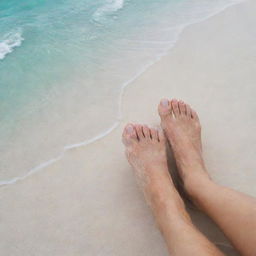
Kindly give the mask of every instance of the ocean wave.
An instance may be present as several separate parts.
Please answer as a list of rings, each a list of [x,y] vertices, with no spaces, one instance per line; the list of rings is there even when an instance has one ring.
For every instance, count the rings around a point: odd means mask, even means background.
[[[105,19],[106,16],[113,14],[119,10],[123,8],[124,4],[124,0],[107,0],[105,4],[97,9],[94,13],[93,16],[93,20],[99,22]]]
[[[21,32],[15,32],[13,33],[9,33],[5,35],[4,36],[2,40],[0,38],[0,60],[4,59],[5,58],[7,54],[11,53],[15,47],[19,47],[24,39]]]

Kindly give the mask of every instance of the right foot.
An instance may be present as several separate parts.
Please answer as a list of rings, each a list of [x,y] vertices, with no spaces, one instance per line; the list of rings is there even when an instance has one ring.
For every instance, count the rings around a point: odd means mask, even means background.
[[[190,106],[181,101],[163,99],[160,104],[158,108],[159,114],[161,118],[161,125],[172,148],[178,169],[181,177],[184,183],[185,188],[189,194],[191,190],[191,186],[197,186],[199,181],[205,178],[209,180],[209,176],[206,171],[202,155],[201,128],[198,116],[196,112],[192,110]]]

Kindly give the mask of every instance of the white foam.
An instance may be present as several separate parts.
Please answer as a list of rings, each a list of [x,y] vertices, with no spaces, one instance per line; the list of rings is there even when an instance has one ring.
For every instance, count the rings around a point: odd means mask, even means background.
[[[31,169],[30,169],[28,173],[22,176],[18,176],[13,178],[9,180],[4,180],[0,181],[0,186],[6,185],[10,185],[14,184],[19,181],[23,180],[32,175],[36,173],[50,165],[60,160],[64,155],[67,151],[84,146],[88,145],[95,142],[100,139],[105,137],[106,136],[118,127],[119,123],[117,120],[112,126],[102,133],[88,140],[78,143],[65,146],[59,155],[58,155],[54,158],[51,159],[46,162],[44,162],[35,167]]]
[[[104,5],[100,7],[94,12],[93,16],[93,20],[99,22],[103,19],[104,19],[106,15],[109,15],[114,13],[119,10],[123,8],[124,4],[124,0],[107,0],[107,1]]]
[[[4,34],[2,41],[0,38],[0,60],[4,59],[5,58],[7,54],[11,53],[15,47],[19,47],[24,39],[21,32],[16,32],[14,33],[9,33],[5,35]]]

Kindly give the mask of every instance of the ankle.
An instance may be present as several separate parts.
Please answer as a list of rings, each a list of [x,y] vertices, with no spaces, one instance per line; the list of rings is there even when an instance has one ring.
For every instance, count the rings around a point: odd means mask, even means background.
[[[160,194],[160,193],[155,194],[152,198],[151,207],[153,213],[161,231],[164,231],[165,227],[171,225],[174,229],[178,224],[179,223],[191,223],[191,221],[190,217],[187,212],[186,209],[184,202],[177,191],[169,191],[168,195],[164,193]]]
[[[184,209],[185,209],[185,205],[183,201],[175,187],[171,179],[170,180],[166,179],[164,180],[160,181],[153,184],[148,188],[148,193],[146,194],[150,195],[151,206],[154,212],[160,212],[164,214],[167,210],[168,209],[172,209],[173,213],[176,212],[177,214]]]
[[[187,175],[183,178],[184,186],[186,190],[186,191],[189,195],[192,198],[196,197],[205,191],[205,189],[213,184],[214,184],[207,172],[205,171],[196,172],[194,171]]]
[[[160,174],[155,174],[151,176],[151,178],[150,182],[147,187],[148,194],[151,196],[153,203],[162,202],[164,202],[168,200],[168,198],[172,198],[174,196],[178,193],[175,188],[173,182],[169,173],[168,172],[164,172]]]

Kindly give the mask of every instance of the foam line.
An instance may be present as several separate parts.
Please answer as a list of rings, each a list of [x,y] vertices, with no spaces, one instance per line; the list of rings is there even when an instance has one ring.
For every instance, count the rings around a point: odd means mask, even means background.
[[[102,133],[91,139],[78,143],[70,145],[64,147],[64,151],[65,151],[76,148],[88,145],[95,142],[100,139],[103,138],[109,134],[119,126],[119,122],[115,122],[112,126],[103,133]]]
[[[16,177],[9,180],[4,181],[0,181],[0,186],[11,185],[17,183],[19,181],[23,180],[39,171],[56,162],[62,158],[64,154],[64,150],[60,155],[55,158],[52,159],[39,165],[32,169],[26,174],[25,175]]]
[[[114,129],[118,127],[119,123],[120,122],[115,122],[112,126],[103,133],[100,134],[95,137],[90,139],[76,144],[72,144],[64,147],[63,151],[56,157],[46,162],[42,163],[29,171],[28,173],[22,176],[19,176],[9,180],[4,181],[0,181],[0,186],[9,185],[17,183],[19,181],[23,180],[28,177],[36,173],[50,165],[53,164],[61,159],[67,151],[84,146],[88,145],[101,139],[102,138],[103,138],[113,131]]]

